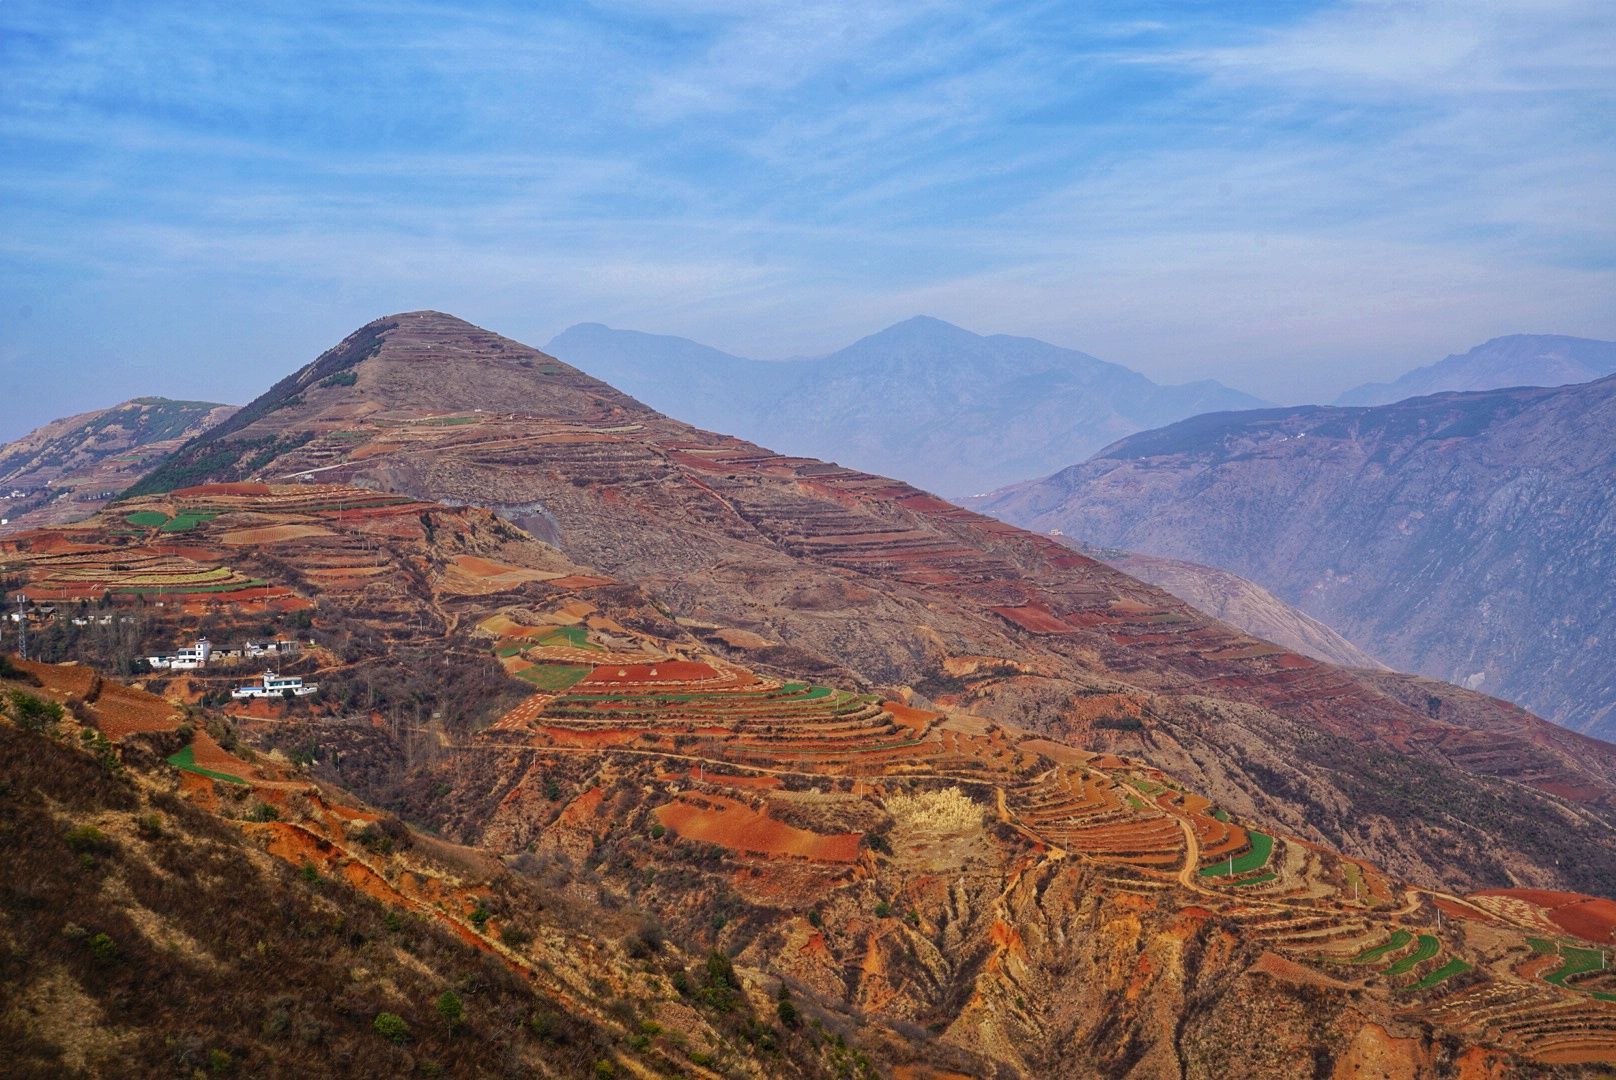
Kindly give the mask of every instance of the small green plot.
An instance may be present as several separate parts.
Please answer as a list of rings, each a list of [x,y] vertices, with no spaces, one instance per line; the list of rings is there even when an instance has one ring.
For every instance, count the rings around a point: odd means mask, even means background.
[[[1386,974],[1391,975],[1403,974],[1412,970],[1419,964],[1436,957],[1441,949],[1440,940],[1433,936],[1423,934],[1419,936],[1417,945],[1414,951],[1397,961],[1386,970]]]
[[[168,520],[159,527],[161,532],[176,532],[185,531],[194,528],[203,522],[211,520],[218,515],[216,511],[186,511]]]
[[[159,511],[144,510],[131,513],[127,515],[125,520],[132,524],[146,528],[155,528],[163,526],[169,519],[168,515]]]
[[[578,648],[597,649],[601,648],[588,641],[588,630],[581,626],[562,626],[550,631],[538,638],[537,643],[542,646],[568,646]]]
[[[518,673],[518,677],[545,691],[556,692],[564,690],[574,685],[590,673],[592,668],[580,665],[560,665],[546,664],[533,667]]]
[[[1562,964],[1559,968],[1544,977],[1547,982],[1567,989],[1567,978],[1593,971],[1600,970],[1605,967],[1605,954],[1600,950],[1580,948],[1566,946],[1561,949]]]
[[[1253,877],[1231,881],[1229,884],[1234,887],[1252,886],[1266,883],[1272,881],[1277,880],[1278,875],[1270,870]]]
[[[249,782],[235,775],[207,769],[196,765],[194,758],[194,749],[192,745],[188,745],[166,759],[168,763],[182,770],[226,782],[247,786]]]
[[[1369,963],[1379,960],[1387,954],[1401,949],[1410,943],[1413,937],[1409,931],[1402,929],[1397,929],[1387,941],[1379,945],[1366,949],[1350,961],[1356,964]]]
[[[1472,965],[1458,958],[1451,958],[1447,963],[1429,974],[1408,988],[1410,990],[1419,990],[1426,989],[1472,968]]]
[[[1224,823],[1230,822],[1231,817],[1227,809],[1219,808],[1213,811],[1212,816],[1217,820]]]
[[[1267,834],[1254,830],[1249,832],[1249,851],[1231,860],[1224,860],[1200,870],[1200,875],[1206,877],[1225,877],[1238,876],[1259,869],[1267,864],[1272,854],[1273,846],[1273,838]]]

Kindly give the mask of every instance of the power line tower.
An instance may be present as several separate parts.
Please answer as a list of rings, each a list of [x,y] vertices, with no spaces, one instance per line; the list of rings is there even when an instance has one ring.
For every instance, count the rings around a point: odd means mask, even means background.
[[[22,660],[28,660],[27,641],[27,615],[26,610],[27,598],[25,593],[20,592],[16,594],[19,643],[19,655]]]

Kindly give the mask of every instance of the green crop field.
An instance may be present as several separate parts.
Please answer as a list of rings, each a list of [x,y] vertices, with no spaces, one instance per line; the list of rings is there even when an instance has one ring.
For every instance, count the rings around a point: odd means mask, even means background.
[[[157,528],[163,532],[176,532],[189,530],[217,516],[218,511],[185,511],[175,516],[171,517],[159,511],[135,511],[127,515],[125,520],[132,524],[146,528]]]
[[[205,521],[211,520],[218,515],[216,511],[186,511],[168,520],[159,527],[161,532],[176,532],[190,530]]]
[[[1277,879],[1278,875],[1270,870],[1254,877],[1231,881],[1230,886],[1237,887],[1252,886],[1266,883]]]
[[[1441,948],[1441,943],[1436,937],[1423,934],[1419,936],[1417,945],[1414,951],[1399,960],[1386,970],[1386,974],[1395,975],[1407,973],[1421,963],[1437,956]]]
[[[592,669],[586,666],[545,664],[519,672],[518,677],[545,691],[556,692],[564,690],[572,686],[589,674]]]
[[[1236,876],[1256,870],[1267,864],[1273,852],[1273,838],[1269,835],[1252,829],[1249,833],[1250,846],[1248,851],[1230,861],[1224,860],[1200,870],[1200,875],[1206,877],[1221,877]]]
[[[1451,958],[1447,963],[1424,977],[1407,989],[1412,991],[1426,989],[1458,974],[1471,969],[1473,965],[1457,958]]]
[[[1412,935],[1409,931],[1402,929],[1397,929],[1388,940],[1380,945],[1368,948],[1352,959],[1350,963],[1369,963],[1379,960],[1388,953],[1398,950],[1406,946],[1412,939]]]
[[[1227,810],[1222,808],[1217,808],[1212,813],[1213,818],[1224,823],[1229,823],[1231,820],[1231,816]]]
[[[538,639],[537,644],[544,646],[566,646],[599,650],[600,646],[589,642],[587,629],[580,626],[562,626],[550,631]]]
[[[1545,981],[1566,988],[1568,978],[1605,967],[1605,954],[1600,950],[1566,946],[1559,949],[1562,960],[1561,966],[1551,973],[1544,976]]]
[[[249,783],[237,776],[204,768],[195,764],[193,746],[188,745],[166,759],[168,763],[180,769],[217,780],[245,786]]]

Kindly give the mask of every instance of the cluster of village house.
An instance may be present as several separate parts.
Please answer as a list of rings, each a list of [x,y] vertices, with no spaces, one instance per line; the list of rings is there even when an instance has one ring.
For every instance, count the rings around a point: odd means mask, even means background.
[[[193,670],[207,667],[212,661],[235,662],[273,657],[295,656],[301,649],[300,643],[287,638],[264,642],[245,642],[239,650],[215,650],[206,638],[202,637],[193,645],[182,648],[172,655],[146,656],[147,662],[156,670]],[[301,677],[280,675],[267,669],[262,676],[232,689],[231,696],[236,699],[295,697],[304,697],[318,692],[318,684],[304,682]]]
[[[206,638],[202,637],[193,645],[182,648],[173,654],[149,656],[145,658],[152,668],[159,670],[192,670],[206,667],[211,662],[233,663],[238,661],[295,655],[301,647],[299,642],[287,638],[264,642],[246,641],[240,649],[216,650]]]

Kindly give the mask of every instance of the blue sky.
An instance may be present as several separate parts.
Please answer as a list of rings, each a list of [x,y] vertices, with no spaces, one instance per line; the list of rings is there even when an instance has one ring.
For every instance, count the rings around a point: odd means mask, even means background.
[[[149,392],[243,401],[373,316],[429,306],[537,344],[579,320],[685,335],[749,356],[820,353],[919,312],[985,332],[1028,333],[1129,365],[1165,382],[1211,376],[1275,400],[1319,399],[1512,331],[1616,337],[1616,11],[1610,0],[1092,3],[893,3],[643,2],[618,5],[372,2],[97,3],[3,0],[0,12],[0,438],[62,413]]]

